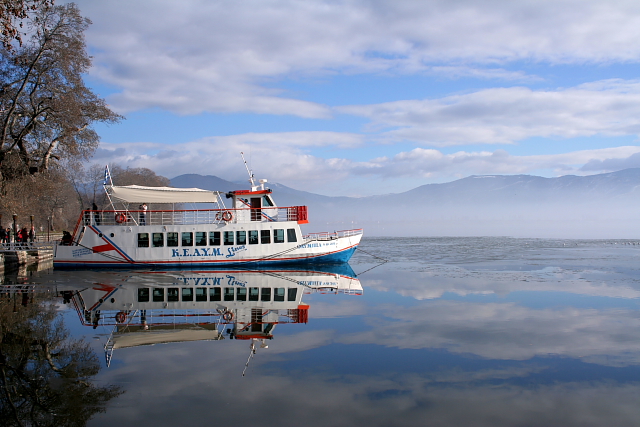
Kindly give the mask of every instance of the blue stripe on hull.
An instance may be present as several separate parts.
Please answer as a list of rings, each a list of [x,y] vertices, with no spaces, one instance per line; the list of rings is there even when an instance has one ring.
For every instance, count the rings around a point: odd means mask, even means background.
[[[237,266],[259,266],[282,265],[301,265],[334,264],[347,263],[355,251],[356,246],[344,250],[324,255],[311,257],[281,260],[240,261],[200,262],[168,262],[158,263],[148,262],[144,263],[110,262],[99,263],[89,262],[76,262],[56,261],[54,258],[54,268],[59,269],[90,268],[152,268],[156,267],[167,268],[218,267]]]

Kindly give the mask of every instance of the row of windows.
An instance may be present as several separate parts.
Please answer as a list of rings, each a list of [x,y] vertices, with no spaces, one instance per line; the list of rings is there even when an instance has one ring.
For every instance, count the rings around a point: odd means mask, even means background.
[[[181,301],[186,302],[194,301],[198,302],[215,301],[273,301],[285,301],[285,295],[287,301],[296,301],[297,292],[297,288],[263,288],[253,287],[247,288],[237,287],[239,288],[227,287],[224,288],[216,287],[210,288],[138,288],[138,302],[165,302],[165,293],[167,302],[177,302]]]
[[[165,241],[165,233],[138,233],[138,247],[175,247],[182,246],[186,247],[193,246],[207,246],[234,245],[257,244],[284,243],[285,241],[285,229],[275,229],[273,230],[250,230],[226,231],[222,232],[218,231],[205,232],[201,231],[191,232],[167,232]],[[286,229],[286,242],[297,242],[297,238],[295,229]]]

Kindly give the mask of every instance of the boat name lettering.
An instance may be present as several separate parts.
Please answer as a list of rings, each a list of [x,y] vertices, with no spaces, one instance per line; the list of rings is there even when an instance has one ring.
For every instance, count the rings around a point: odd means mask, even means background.
[[[185,285],[192,286],[221,286],[222,277],[186,277],[181,279]]]
[[[248,282],[241,281],[236,279],[235,276],[233,276],[227,275],[227,285],[231,286],[235,286],[246,287],[247,283]]]
[[[338,283],[336,282],[315,281],[299,281],[298,283],[304,286],[315,287],[338,287]]]
[[[80,257],[94,253],[93,252],[93,250],[89,248],[82,248],[80,249],[75,249],[72,251],[72,255],[75,259],[75,257]]]
[[[172,249],[172,257],[181,257],[216,256],[222,256],[222,251],[218,248],[197,248],[192,250],[187,248],[183,248],[181,254],[179,249]]]
[[[316,242],[314,243],[308,243],[300,246],[299,248],[303,249],[312,248],[317,248],[329,246],[335,246],[338,244],[335,242]]]
[[[235,256],[237,252],[246,251],[247,249],[245,245],[241,245],[243,246],[240,246],[228,248],[228,255],[226,255],[226,258],[229,258]]]

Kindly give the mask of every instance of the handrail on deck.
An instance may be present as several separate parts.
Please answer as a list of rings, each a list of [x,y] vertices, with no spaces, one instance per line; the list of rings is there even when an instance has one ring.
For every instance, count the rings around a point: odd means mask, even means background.
[[[136,226],[153,225],[183,225],[270,222],[296,221],[301,222],[307,221],[307,206],[292,206],[290,207],[267,207],[257,208],[223,209],[179,210],[83,210],[73,232],[74,240],[82,225]]]
[[[306,240],[334,240],[343,237],[349,237],[363,234],[363,229],[342,230],[331,232],[326,232],[310,233],[305,235],[304,238]]]

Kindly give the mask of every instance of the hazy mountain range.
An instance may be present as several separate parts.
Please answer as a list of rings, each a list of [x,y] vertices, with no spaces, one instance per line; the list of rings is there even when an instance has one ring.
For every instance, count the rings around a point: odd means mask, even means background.
[[[308,205],[310,214],[310,222],[305,231],[328,231],[363,227],[368,236],[465,236],[493,235],[523,237],[604,238],[640,238],[640,167],[611,173],[586,176],[565,176],[553,178],[525,175],[494,175],[472,176],[447,183],[424,185],[406,192],[358,198],[346,197],[330,197],[297,190],[275,183],[268,183],[268,187],[273,189],[275,202],[280,206]],[[171,179],[171,185],[175,187],[195,187],[212,190],[226,191],[248,188],[248,183],[229,182],[218,177],[187,174]]]

